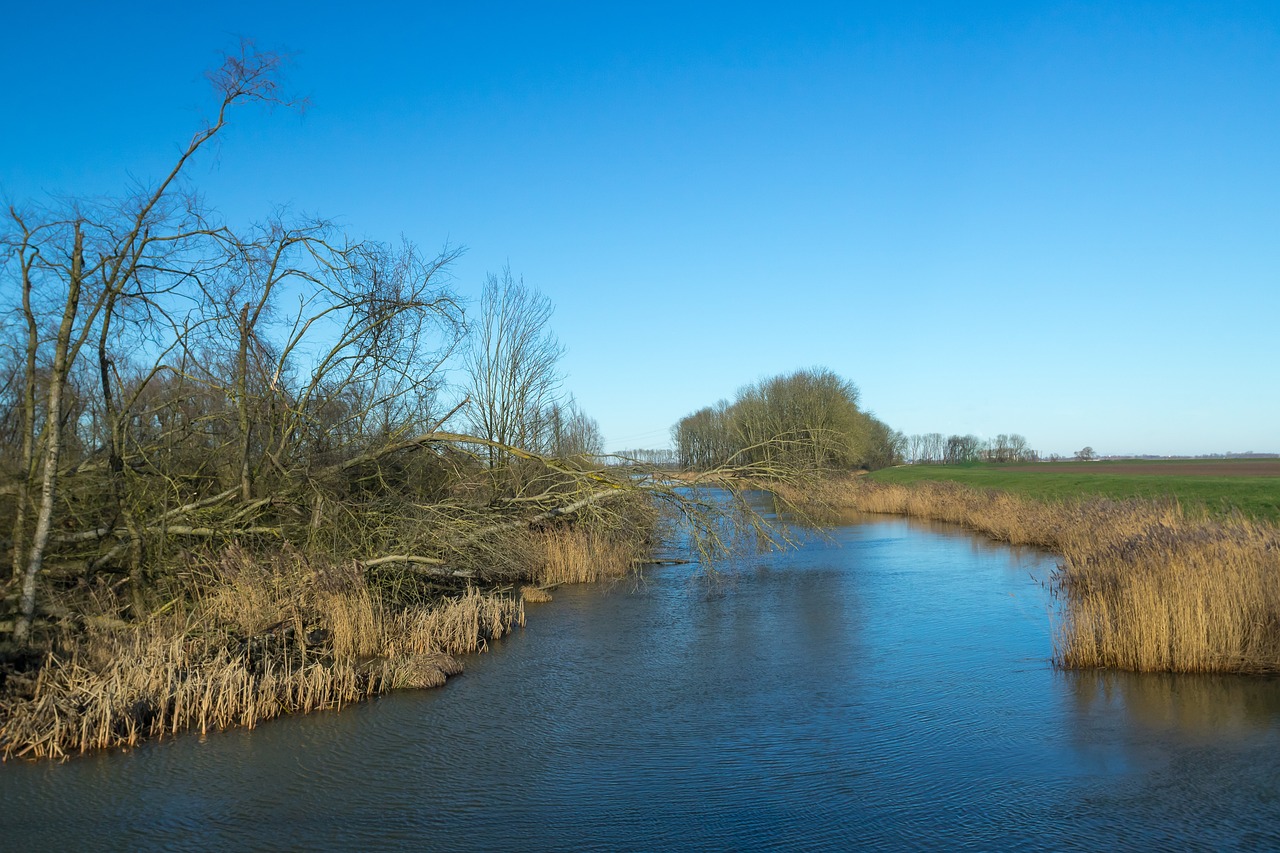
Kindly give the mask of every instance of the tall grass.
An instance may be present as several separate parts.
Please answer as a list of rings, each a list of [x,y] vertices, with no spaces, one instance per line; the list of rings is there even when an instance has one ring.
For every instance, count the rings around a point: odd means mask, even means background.
[[[404,595],[398,586],[381,586],[356,564],[316,559],[287,547],[265,555],[231,547],[215,557],[195,562],[172,591],[173,599],[142,622],[126,623],[117,618],[123,607],[106,595],[77,609],[90,615],[60,628],[41,664],[31,674],[12,673],[0,695],[0,757],[59,758],[96,749],[132,746],[142,740],[195,729],[204,732],[235,726],[251,726],[276,716],[338,707],[388,690],[439,686],[462,669],[454,656],[478,652],[525,621],[524,602],[551,599],[542,587],[599,580],[624,574],[635,564],[644,546],[642,538],[620,529],[611,532],[567,527],[540,533],[519,533],[508,545],[525,551],[518,561],[529,585],[518,595],[469,589],[456,595]]]
[[[585,583],[623,576],[634,566],[639,556],[637,542],[606,533],[573,529],[542,534],[535,546],[541,558],[534,579],[540,585],[551,585]]]
[[[138,624],[103,628],[66,626],[29,685],[9,685],[0,708],[0,755],[55,759],[95,749],[133,745],[142,739],[196,729],[202,732],[234,726],[249,726],[282,714],[334,708],[395,688],[437,686],[461,668],[451,656],[476,651],[524,622],[523,605],[512,596],[474,590],[424,606],[397,608],[387,607],[354,566],[316,565],[287,550],[266,558],[231,548],[216,561],[196,567],[190,600]]]
[[[981,491],[954,484],[925,483],[909,486],[843,479],[827,482],[801,498],[810,505],[913,516],[951,522],[1013,544],[1040,546],[1063,555],[1052,583],[1064,606],[1055,635],[1055,658],[1060,665],[1071,668],[1104,667],[1138,671],[1280,673],[1280,527],[1239,516],[1217,517],[1187,512],[1174,501],[1084,499],[1047,503],[996,491]]]

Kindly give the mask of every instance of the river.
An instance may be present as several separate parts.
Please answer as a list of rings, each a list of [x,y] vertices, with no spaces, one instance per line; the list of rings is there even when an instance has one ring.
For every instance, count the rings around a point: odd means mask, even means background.
[[[865,518],[794,550],[744,560],[713,585],[687,565],[652,569],[642,579],[557,590],[553,603],[529,607],[529,627],[465,662],[468,671],[438,690],[395,694],[347,709],[270,722],[254,730],[181,737],[129,751],[49,764],[0,765],[0,847],[7,849],[235,849],[642,850],[675,849],[1280,849],[1280,684],[1275,680],[1062,672],[1052,666],[1051,554],[1000,546],[951,528],[894,518]]]

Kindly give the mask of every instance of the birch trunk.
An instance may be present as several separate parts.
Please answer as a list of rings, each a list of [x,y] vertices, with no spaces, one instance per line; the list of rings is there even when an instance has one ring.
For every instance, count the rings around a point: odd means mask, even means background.
[[[30,487],[35,471],[35,447],[34,440],[36,409],[36,369],[39,340],[38,328],[31,302],[32,283],[29,265],[24,259],[22,273],[22,306],[28,334],[26,356],[26,368],[21,407],[22,442],[19,480],[17,485],[16,504],[13,532],[13,551],[12,570],[15,580],[23,576],[23,558]]]
[[[70,365],[69,351],[83,283],[83,236],[80,223],[74,225],[74,240],[67,298],[56,342],[55,353],[51,374],[43,444],[44,454],[39,506],[21,593],[19,617],[14,628],[14,640],[20,644],[28,643],[36,602],[36,581],[42,567],[44,552],[50,536],[54,500],[57,483],[59,458],[62,441],[62,400]]]

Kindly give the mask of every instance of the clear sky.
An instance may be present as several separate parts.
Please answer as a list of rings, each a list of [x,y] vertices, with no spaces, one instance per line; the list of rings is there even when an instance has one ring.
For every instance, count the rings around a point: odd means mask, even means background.
[[[675,420],[763,376],[821,364],[858,383],[866,407],[903,432],[1023,433],[1039,451],[1069,453],[1087,444],[1103,454],[1280,450],[1280,3],[621,4],[375,3],[163,4],[9,4],[0,54],[6,94],[0,109],[0,192],[11,201],[122,191],[132,177],[156,178],[213,105],[203,73],[243,35],[294,55],[288,84],[312,101],[305,114],[240,110],[217,150],[190,172],[210,203],[234,223],[265,217],[277,204],[337,219],[352,235],[468,248],[453,270],[458,291],[476,297],[486,272],[510,267],[554,300],[569,389],[603,428],[609,448],[664,446]]]

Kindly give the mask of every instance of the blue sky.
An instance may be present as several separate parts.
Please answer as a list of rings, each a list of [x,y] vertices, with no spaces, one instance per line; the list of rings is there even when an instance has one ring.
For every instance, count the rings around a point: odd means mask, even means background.
[[[131,179],[158,176],[212,105],[202,74],[242,35],[294,55],[287,82],[312,102],[304,114],[242,109],[218,147],[190,172],[210,204],[235,223],[264,217],[277,205],[337,219],[352,235],[467,247],[453,271],[459,292],[476,297],[486,272],[510,267],[555,301],[554,329],[566,347],[567,387],[600,423],[610,448],[665,445],[672,422],[760,377],[822,364],[858,383],[866,407],[903,432],[1022,433],[1042,452],[1189,453],[1280,449],[1280,4],[1136,4],[418,4],[370,6],[274,3],[266,12],[245,4],[64,4],[55,15],[25,4],[8,12],[0,68],[9,82],[0,127],[0,192],[9,200],[119,192]]]

